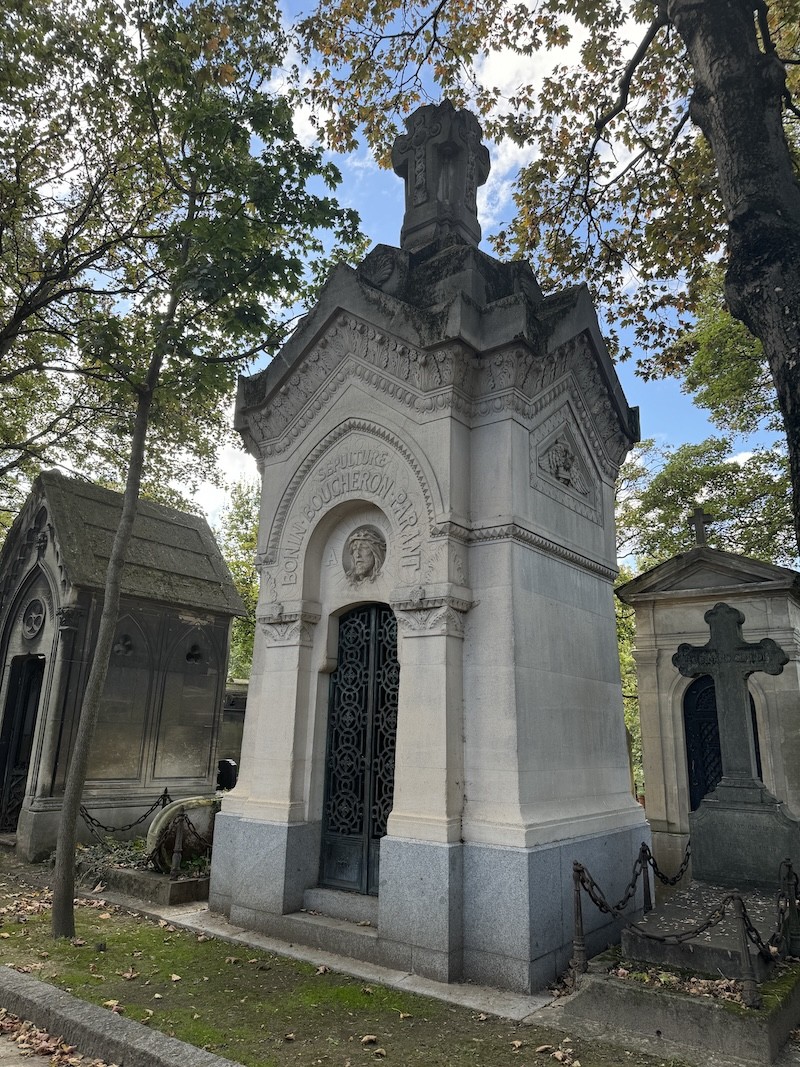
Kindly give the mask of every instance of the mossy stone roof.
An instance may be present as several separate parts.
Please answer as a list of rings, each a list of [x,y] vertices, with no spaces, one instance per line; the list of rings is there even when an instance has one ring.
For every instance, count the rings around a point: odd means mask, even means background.
[[[230,616],[246,613],[207,521],[203,518],[140,499],[122,579],[122,594]],[[102,591],[114,536],[122,510],[122,495],[85,481],[69,478],[55,471],[41,472],[33,488],[42,493],[47,503],[64,577],[75,587]]]

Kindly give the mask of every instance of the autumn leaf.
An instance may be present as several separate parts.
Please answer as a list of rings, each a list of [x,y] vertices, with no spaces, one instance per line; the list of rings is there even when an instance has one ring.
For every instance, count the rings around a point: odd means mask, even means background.
[[[361,1044],[363,1045],[376,1044],[378,1039],[376,1035],[368,1034],[361,1037]]]
[[[329,972],[329,968],[326,965],[322,964],[316,969],[315,975],[319,975],[324,974]]]
[[[174,983],[182,980],[181,976],[173,973],[171,976],[171,981]]]

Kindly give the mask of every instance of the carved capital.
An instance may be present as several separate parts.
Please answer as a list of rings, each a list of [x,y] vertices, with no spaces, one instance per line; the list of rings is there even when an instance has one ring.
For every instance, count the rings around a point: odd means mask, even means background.
[[[313,630],[320,618],[320,614],[307,611],[283,612],[282,605],[275,605],[276,611],[268,615],[259,616],[258,623],[266,639],[268,645],[297,646],[311,646],[313,639]]]
[[[471,601],[452,596],[426,596],[423,588],[411,591],[401,600],[393,600],[392,605],[402,635],[409,637],[436,636],[452,636],[463,638],[466,613],[472,605]]]
[[[83,608],[77,605],[65,605],[57,610],[58,625],[59,633],[65,635],[70,632],[77,631],[84,613]]]

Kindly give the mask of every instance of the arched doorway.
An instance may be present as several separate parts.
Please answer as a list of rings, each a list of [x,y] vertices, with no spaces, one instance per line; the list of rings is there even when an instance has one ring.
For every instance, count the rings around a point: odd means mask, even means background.
[[[719,729],[714,682],[712,676],[704,675],[696,679],[685,692],[683,703],[689,789],[690,810],[695,811],[704,797],[715,788],[722,776],[722,768]],[[763,777],[755,707],[751,694],[750,701],[753,733],[758,777]]]
[[[38,655],[15,656],[10,663],[9,683],[0,733],[0,833],[15,833],[26,789],[38,709],[44,675],[45,657]]]
[[[345,613],[339,620],[337,667],[331,676],[328,720],[320,879],[320,885],[376,895],[378,891],[380,839],[384,836],[393,800],[395,751],[399,679],[396,618],[388,604],[368,604]]]

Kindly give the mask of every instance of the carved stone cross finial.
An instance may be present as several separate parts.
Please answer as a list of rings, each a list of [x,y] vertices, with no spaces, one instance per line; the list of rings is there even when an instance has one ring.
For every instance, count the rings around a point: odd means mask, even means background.
[[[673,662],[683,676],[711,675],[714,680],[719,724],[723,777],[718,788],[733,784],[738,787],[758,784],[747,677],[754,672],[764,672],[774,675],[780,674],[789,657],[772,639],[766,638],[757,643],[747,643],[741,629],[745,618],[740,611],[724,603],[718,603],[703,616],[710,628],[711,638],[705,646],[681,644],[673,657]]]
[[[392,150],[392,164],[395,172],[404,179],[406,189],[404,222],[401,233],[401,248],[414,251],[447,234],[456,233],[476,247],[482,238],[477,216],[476,189],[486,181],[490,167],[488,150],[481,142],[482,132],[476,117],[467,110],[457,111],[449,101],[420,108],[406,120],[407,134],[397,137]]]
[[[706,526],[714,521],[714,516],[705,512],[700,505],[696,505],[688,520],[689,527],[694,530],[696,545],[701,546],[707,545]]]

